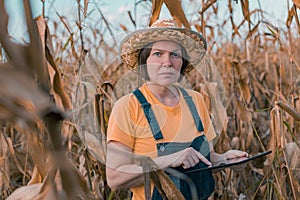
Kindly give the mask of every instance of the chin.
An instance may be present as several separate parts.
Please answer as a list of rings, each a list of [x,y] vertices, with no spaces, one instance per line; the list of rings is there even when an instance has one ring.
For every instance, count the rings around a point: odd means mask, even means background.
[[[158,81],[157,83],[164,86],[172,85],[176,83],[178,81]]]

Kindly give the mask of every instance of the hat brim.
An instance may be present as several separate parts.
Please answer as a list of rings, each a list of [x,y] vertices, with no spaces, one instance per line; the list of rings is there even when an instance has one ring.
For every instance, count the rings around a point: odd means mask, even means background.
[[[138,54],[140,50],[148,44],[159,41],[166,40],[173,41],[183,46],[186,50],[189,56],[188,60],[190,64],[185,71],[189,71],[201,61],[207,49],[207,45],[205,40],[202,35],[194,31],[181,28],[169,28],[163,27],[165,28],[150,28],[138,30],[130,34],[121,41],[120,50],[121,56],[123,60],[129,68],[134,69],[137,67]]]

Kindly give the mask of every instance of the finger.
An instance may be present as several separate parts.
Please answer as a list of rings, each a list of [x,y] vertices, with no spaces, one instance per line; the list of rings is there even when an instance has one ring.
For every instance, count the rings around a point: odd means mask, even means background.
[[[244,152],[244,156],[247,157],[249,157],[249,154],[246,152]]]
[[[193,163],[193,166],[197,164],[199,161],[198,157],[196,155],[192,155],[191,158],[192,162],[190,163]]]
[[[189,168],[190,166],[188,161],[187,160],[183,162],[182,167],[185,169]]]
[[[249,155],[246,153],[248,152],[241,151],[236,151],[236,155],[242,157]]]
[[[237,158],[242,157],[248,157],[248,153],[243,151],[236,150],[232,150],[229,155],[228,158],[229,159]]]
[[[185,169],[188,168],[195,166],[198,162],[199,164],[199,160],[197,156],[195,155],[191,155],[187,157],[185,161],[184,161],[182,165]]]
[[[190,166],[191,167],[195,166],[198,162],[199,164],[199,160],[196,155],[190,155],[192,156],[188,159]]]
[[[199,159],[206,164],[210,166],[211,165],[213,164],[201,154],[202,153],[196,152],[196,154],[198,158]]]

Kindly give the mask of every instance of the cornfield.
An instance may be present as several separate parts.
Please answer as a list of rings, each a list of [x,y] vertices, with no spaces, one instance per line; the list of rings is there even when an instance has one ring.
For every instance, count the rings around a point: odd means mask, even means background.
[[[128,69],[122,62],[118,54],[118,39],[113,33],[112,24],[103,13],[97,3],[77,0],[77,22],[69,21],[68,17],[57,12],[58,22],[43,14],[34,19],[29,0],[23,0],[29,42],[16,43],[8,33],[8,14],[5,8],[4,0],[0,0],[0,86],[0,200],[65,199],[130,199],[130,190],[113,191],[107,186],[105,170],[106,138],[105,134],[110,111],[116,100],[140,84],[135,72]],[[203,94],[211,115],[218,136],[215,146],[217,152],[223,152],[230,149],[240,149],[252,154],[272,149],[271,155],[249,162],[244,170],[238,173],[229,168],[213,174],[217,185],[210,200],[245,199],[300,199],[300,152],[299,147],[300,133],[300,25],[298,13],[300,6],[300,0],[289,1],[288,16],[281,27],[265,19],[265,8],[250,10],[250,0],[226,0],[229,17],[218,21],[216,25],[212,25],[215,18],[219,16],[220,9],[217,0],[197,1],[191,0],[187,3],[199,9],[197,13],[189,16],[179,0],[135,1],[135,7],[143,6],[149,13],[149,20],[142,25],[147,27],[160,16],[164,4],[171,16],[183,27],[195,29],[205,37],[208,43],[208,49],[205,59],[189,73],[183,83]],[[169,185],[164,172],[159,170],[152,173],[159,178],[161,186],[170,200],[175,189]],[[133,31],[131,27],[137,28],[135,11],[127,11],[132,24],[116,24],[124,34]],[[243,18],[238,25],[233,18],[233,8],[241,10]],[[97,27],[88,23],[91,11],[98,14]],[[41,0],[44,11],[48,1]]]

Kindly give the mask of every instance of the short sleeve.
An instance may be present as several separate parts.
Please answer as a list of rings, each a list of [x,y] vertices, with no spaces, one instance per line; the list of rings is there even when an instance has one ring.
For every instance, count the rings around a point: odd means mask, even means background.
[[[118,100],[113,107],[109,120],[107,132],[107,142],[114,141],[116,141],[121,143],[131,148],[133,148],[134,142],[133,130],[134,128],[130,112],[129,100],[130,96],[127,95]]]

